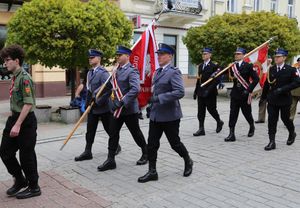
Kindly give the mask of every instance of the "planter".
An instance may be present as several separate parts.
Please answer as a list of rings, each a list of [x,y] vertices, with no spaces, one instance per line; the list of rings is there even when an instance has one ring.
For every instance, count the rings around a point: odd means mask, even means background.
[[[228,88],[225,89],[227,89],[226,93],[228,98],[230,98],[231,90],[232,92],[232,87]]]
[[[35,114],[37,119],[37,122],[40,123],[50,122],[51,112],[51,108],[53,107],[46,105],[37,105],[35,110]]]
[[[66,106],[62,106],[61,108],[60,106],[61,120],[61,121],[67,124],[74,123],[76,123],[79,119],[81,115],[80,113],[80,109],[76,107]]]
[[[60,113],[59,113],[55,111],[51,113],[50,120],[53,122],[61,122],[61,117]]]

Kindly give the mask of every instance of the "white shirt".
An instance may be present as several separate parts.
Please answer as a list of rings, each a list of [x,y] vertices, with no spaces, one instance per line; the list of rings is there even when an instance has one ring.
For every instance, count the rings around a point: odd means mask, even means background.
[[[93,72],[94,74],[99,66],[100,68],[100,65],[96,66],[93,70]]]
[[[122,66],[121,65],[119,69],[125,68],[129,63],[130,65],[130,62],[128,62]]]
[[[239,67],[240,67],[243,61],[244,60],[239,60],[241,61],[236,61],[236,64],[237,62]]]
[[[205,62],[204,61],[203,68],[203,69],[207,66],[210,61],[210,59],[208,60]]]
[[[282,63],[280,66],[276,65],[277,69],[277,73],[278,71],[282,70],[283,67],[285,63]],[[279,67],[281,69],[279,70],[278,69]]]
[[[164,67],[159,67],[162,68],[161,72],[172,63],[170,61],[169,63],[163,66]]]

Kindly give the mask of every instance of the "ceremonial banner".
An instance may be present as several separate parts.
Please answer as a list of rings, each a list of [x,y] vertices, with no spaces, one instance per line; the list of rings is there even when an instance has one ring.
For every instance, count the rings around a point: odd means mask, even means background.
[[[152,95],[151,88],[152,82],[152,78],[155,71],[158,67],[157,54],[155,53],[157,50],[157,46],[155,37],[154,32],[155,26],[153,21],[142,34],[140,39],[136,42],[132,49],[132,53],[130,57],[130,62],[139,70],[140,76],[141,86],[141,90],[138,97],[139,105],[140,108],[146,106],[149,100]]]
[[[259,82],[258,88],[263,88],[263,85],[267,77],[267,72],[268,68],[267,64],[268,54],[269,45],[267,43],[266,45],[255,52],[249,56],[244,59],[245,62],[252,63],[253,65],[254,70],[256,71],[260,79]]]

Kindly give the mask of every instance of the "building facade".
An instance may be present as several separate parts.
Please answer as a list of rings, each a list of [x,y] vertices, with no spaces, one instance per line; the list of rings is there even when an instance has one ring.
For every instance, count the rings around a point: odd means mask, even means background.
[[[133,19],[140,18],[140,24],[136,25],[134,32],[133,42],[135,42],[141,33],[152,20],[158,12],[165,8],[166,12],[159,17],[158,25],[159,25],[155,32],[157,41],[158,43],[162,42],[170,44],[176,49],[176,53],[174,63],[182,72],[185,81],[185,85],[188,86],[195,84],[193,78],[195,77],[197,70],[195,65],[191,63],[187,49],[182,41],[182,37],[185,36],[188,29],[193,26],[200,26],[206,23],[209,18],[215,15],[221,15],[225,13],[250,13],[254,11],[273,11],[281,15],[286,15],[290,18],[296,18],[299,23],[300,13],[300,1],[292,0],[173,0],[169,1],[175,5],[172,9],[168,8],[168,0],[119,0],[118,3],[120,7],[128,17]],[[184,4],[193,7],[192,3],[194,3],[197,2],[201,4],[202,9],[200,13],[186,12],[181,12],[180,8],[177,10],[176,4]]]
[[[65,70],[57,67],[51,69],[40,65],[39,64],[31,66],[25,64],[24,67],[32,76],[35,83],[36,95],[38,97],[61,96],[65,96],[67,91],[66,84],[66,74]],[[9,0],[2,0],[0,4],[0,51],[4,46],[7,35],[7,28],[6,26],[16,10],[22,6],[23,0],[17,0],[13,1]],[[0,100],[4,100],[9,99],[10,75],[8,75],[3,66],[3,64],[0,59]]]

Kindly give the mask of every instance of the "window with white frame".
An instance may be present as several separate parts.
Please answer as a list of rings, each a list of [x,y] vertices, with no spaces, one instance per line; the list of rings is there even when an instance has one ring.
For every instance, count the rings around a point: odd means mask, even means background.
[[[254,0],[254,6],[253,7],[254,11],[259,11],[260,9],[260,0]]]
[[[236,12],[237,8],[236,10],[236,0],[227,0],[227,12],[233,13]]]
[[[288,12],[287,13],[289,18],[293,18],[294,16],[294,0],[288,0]]]
[[[142,32],[139,32],[135,31],[133,37],[133,43],[134,45],[141,36],[142,34]]]
[[[277,12],[277,3],[278,5],[277,0],[271,0],[270,9],[271,11],[276,12]]]

